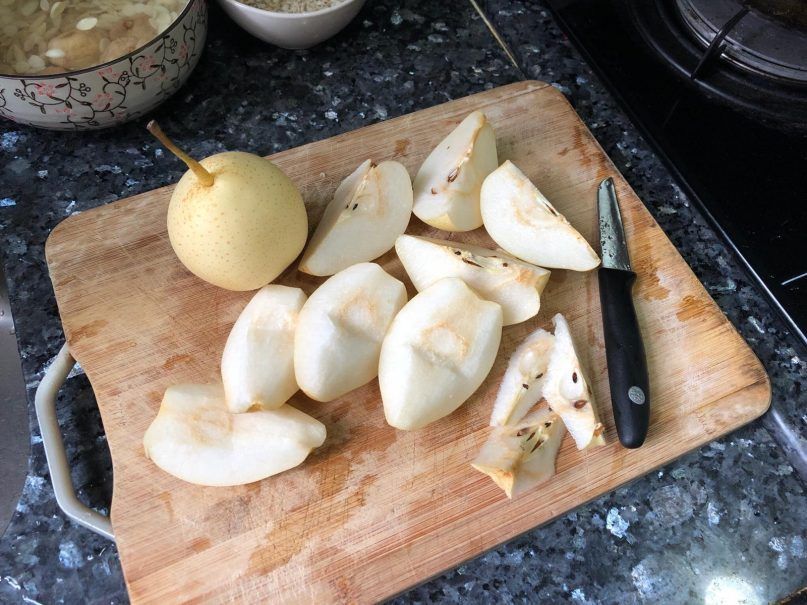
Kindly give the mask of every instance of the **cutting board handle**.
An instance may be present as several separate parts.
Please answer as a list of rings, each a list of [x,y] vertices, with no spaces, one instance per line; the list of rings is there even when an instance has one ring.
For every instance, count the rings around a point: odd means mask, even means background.
[[[72,482],[70,470],[56,413],[56,403],[58,392],[76,363],[65,343],[46,372],[37,389],[35,397],[35,407],[49,470],[57,503],[65,514],[75,522],[109,539],[115,540],[110,518],[83,504],[76,495]]]

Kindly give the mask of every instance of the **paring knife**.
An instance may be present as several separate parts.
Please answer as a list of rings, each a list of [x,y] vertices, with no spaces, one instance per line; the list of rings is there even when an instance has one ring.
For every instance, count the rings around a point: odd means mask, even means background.
[[[627,448],[639,448],[643,443],[648,431],[650,402],[648,375],[644,348],[632,299],[632,287],[637,276],[631,269],[621,214],[613,181],[610,177],[601,182],[598,189],[598,207],[602,265],[598,272],[601,305],[611,398],[615,421],[620,442]]]

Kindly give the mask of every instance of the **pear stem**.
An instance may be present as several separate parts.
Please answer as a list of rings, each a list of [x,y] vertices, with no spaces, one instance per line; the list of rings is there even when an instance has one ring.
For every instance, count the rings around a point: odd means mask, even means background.
[[[146,126],[147,130],[178,158],[185,163],[188,167],[206,188],[213,185],[214,179],[213,175],[198,162],[183,151],[177,146],[173,142],[162,130],[155,120],[151,120]]]

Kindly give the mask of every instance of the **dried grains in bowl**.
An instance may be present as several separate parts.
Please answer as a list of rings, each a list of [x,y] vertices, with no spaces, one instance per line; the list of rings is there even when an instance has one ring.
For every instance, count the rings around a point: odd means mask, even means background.
[[[0,74],[33,75],[46,75],[87,68],[117,59],[147,44],[170,26],[181,12],[189,0],[144,0],[140,2],[132,0],[0,0]]]
[[[346,0],[237,0],[246,5],[261,9],[275,12],[296,13],[311,12],[320,10],[340,4]]]

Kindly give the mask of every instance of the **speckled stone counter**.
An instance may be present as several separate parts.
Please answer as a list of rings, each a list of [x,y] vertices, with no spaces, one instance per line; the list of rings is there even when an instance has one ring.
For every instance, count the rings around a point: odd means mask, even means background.
[[[804,364],[792,340],[730,255],[675,185],[663,167],[537,2],[488,2],[484,9],[513,51],[517,64],[512,64],[469,3],[458,0],[420,4],[371,0],[352,25],[333,40],[311,51],[286,51],[266,46],[235,28],[214,6],[206,54],[188,85],[154,115],[196,157],[234,148],[264,155],[527,77],[547,80],[564,92],[717,301],[766,365],[774,386],[774,404],[783,419],[804,437]],[[807,503],[804,486],[776,439],[775,425],[768,419],[755,423],[396,598],[395,602],[451,603],[466,602],[688,603],[735,593],[760,604],[783,596],[807,583]],[[63,338],[44,259],[44,242],[51,229],[67,215],[176,181],[184,168],[150,139],[140,122],[101,133],[55,134],[0,123],[0,236],[30,398]],[[115,545],[66,520],[55,505],[37,426],[32,417],[32,465],[16,515],[0,541],[0,603],[120,603],[128,601]],[[111,464],[92,390],[79,370],[63,390],[58,408],[76,484],[83,501],[106,512],[111,497]]]

